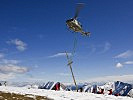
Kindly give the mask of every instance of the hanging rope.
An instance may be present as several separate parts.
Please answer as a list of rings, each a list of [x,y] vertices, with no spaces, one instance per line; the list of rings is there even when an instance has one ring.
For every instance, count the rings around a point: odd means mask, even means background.
[[[72,52],[71,60],[72,62],[72,58],[74,57],[76,51],[77,43],[77,36],[74,32],[74,40]]]

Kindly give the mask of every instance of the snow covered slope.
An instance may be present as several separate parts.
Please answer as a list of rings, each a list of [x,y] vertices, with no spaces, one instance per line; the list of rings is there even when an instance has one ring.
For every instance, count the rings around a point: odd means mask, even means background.
[[[6,86],[8,87],[2,86],[0,86],[0,91],[13,93],[22,94],[31,94],[36,95],[45,96],[52,99],[57,100],[133,100],[133,98],[128,97],[124,97],[118,96],[118,97],[110,95],[95,94],[89,93],[71,92],[73,91],[56,91],[52,90],[36,89],[28,89],[24,87],[12,87]]]

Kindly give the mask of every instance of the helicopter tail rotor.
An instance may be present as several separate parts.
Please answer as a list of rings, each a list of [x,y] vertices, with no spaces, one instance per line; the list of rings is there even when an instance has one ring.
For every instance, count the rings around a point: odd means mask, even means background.
[[[79,13],[81,9],[84,5],[84,3],[77,3],[76,11],[75,14],[74,19],[76,19],[77,18]]]

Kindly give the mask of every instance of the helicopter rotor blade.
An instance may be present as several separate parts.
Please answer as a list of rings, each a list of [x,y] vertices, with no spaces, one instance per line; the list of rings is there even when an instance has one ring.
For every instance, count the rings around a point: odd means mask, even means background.
[[[84,6],[84,3],[77,3],[76,11],[75,14],[74,19],[76,19],[77,18],[81,8]]]

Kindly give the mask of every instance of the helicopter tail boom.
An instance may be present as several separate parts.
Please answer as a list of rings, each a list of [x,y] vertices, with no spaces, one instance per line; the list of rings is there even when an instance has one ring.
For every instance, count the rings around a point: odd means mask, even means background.
[[[86,32],[82,31],[81,34],[86,36],[90,36],[91,33],[90,32]]]

